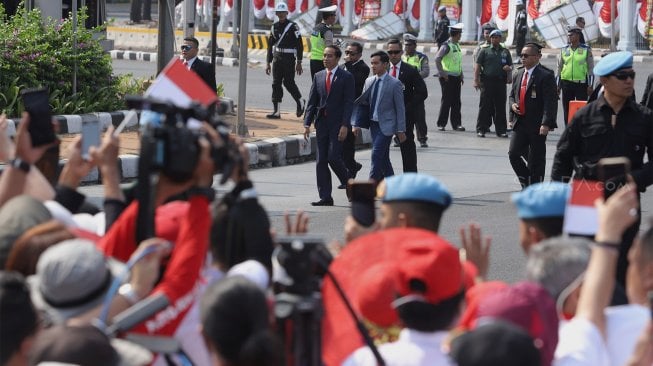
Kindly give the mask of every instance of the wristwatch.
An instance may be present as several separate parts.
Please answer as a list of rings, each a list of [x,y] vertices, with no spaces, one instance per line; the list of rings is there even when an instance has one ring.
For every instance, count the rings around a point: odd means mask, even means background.
[[[19,158],[16,158],[12,160],[11,159],[10,164],[11,166],[20,170],[26,173],[29,173],[31,166],[30,164]]]
[[[137,293],[135,291],[130,283],[125,283],[119,288],[118,293],[125,298],[130,305],[134,305],[135,304],[141,300]]]

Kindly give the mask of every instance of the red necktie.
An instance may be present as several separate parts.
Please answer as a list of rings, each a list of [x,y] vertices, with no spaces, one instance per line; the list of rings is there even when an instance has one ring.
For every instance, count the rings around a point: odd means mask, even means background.
[[[329,69],[327,73],[326,84],[326,91],[328,95],[330,93],[331,83],[331,72]]]
[[[396,65],[392,65],[391,76],[395,78],[397,77],[396,69]]]
[[[525,115],[526,111],[525,103],[527,86],[528,84],[528,72],[525,70],[523,75],[523,79],[521,85],[519,96],[519,105],[520,115]]]

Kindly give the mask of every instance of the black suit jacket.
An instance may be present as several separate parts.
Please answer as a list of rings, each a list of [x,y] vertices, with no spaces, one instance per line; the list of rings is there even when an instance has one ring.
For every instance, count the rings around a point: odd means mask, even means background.
[[[370,69],[365,62],[360,58],[356,63],[346,62],[339,66],[343,69],[349,72],[353,75],[355,83],[355,98],[359,97],[362,93],[365,81],[368,77],[370,73]]]
[[[197,57],[193,63],[192,62],[191,68],[195,73],[199,75],[210,88],[215,92],[217,92],[216,80],[215,75],[215,71],[211,64],[207,62],[203,61],[198,58]]]
[[[534,69],[528,82],[527,89],[525,95],[525,104],[526,114],[522,115],[514,113],[511,107],[513,103],[520,104],[520,90],[523,76],[525,72],[525,68],[521,68],[514,74],[509,99],[509,120],[513,122],[513,127],[515,130],[525,128],[534,132],[539,131],[540,125],[547,125],[551,130],[557,128],[556,118],[558,105],[555,76],[551,70],[547,69],[538,64]]]
[[[648,76],[644,92],[642,97],[641,104],[642,105],[649,108],[653,110],[653,73],[652,73]]]
[[[400,62],[400,66],[398,78],[403,84],[404,99],[407,115],[420,106],[420,104],[427,98],[428,94],[426,85],[418,70],[413,66],[404,62]]]

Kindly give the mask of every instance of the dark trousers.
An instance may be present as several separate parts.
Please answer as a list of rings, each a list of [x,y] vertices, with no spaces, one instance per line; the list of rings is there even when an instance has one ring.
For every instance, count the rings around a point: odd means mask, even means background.
[[[326,69],[322,60],[315,60],[311,59],[310,62],[311,79],[313,79],[314,75],[318,72],[324,69]]]
[[[151,0],[132,0],[131,5],[130,20],[134,22],[138,22],[142,20],[151,20]]]
[[[421,102],[415,109],[414,114],[415,112],[415,125],[418,142],[424,142],[428,139],[427,134],[428,130],[426,120],[424,102]]]
[[[449,76],[448,81],[443,78],[439,78],[442,93],[440,110],[437,122],[437,127],[446,127],[450,115],[451,117],[451,126],[455,129],[461,126],[461,78],[457,76]]]
[[[381,132],[378,121],[370,121],[370,131],[372,139],[371,168],[369,177],[379,183],[384,178],[394,175],[394,173],[389,156],[389,150],[392,138],[392,136],[386,136]]]
[[[316,173],[318,193],[320,199],[325,200],[332,199],[332,183],[331,174],[329,167],[331,168],[338,178],[341,184],[346,184],[349,177],[349,174],[342,160],[342,143],[337,139],[339,126],[335,126],[330,128],[326,126],[316,127],[316,139],[317,143],[316,158]]]
[[[577,83],[561,80],[562,103],[563,105],[563,117],[566,127],[568,122],[568,118],[569,102],[573,100],[588,100],[587,90],[588,86],[587,83]]]
[[[500,78],[484,78],[481,83],[480,94],[480,107],[476,131],[486,133],[489,129],[491,119],[494,119],[497,135],[505,134],[507,129],[506,110],[506,84],[504,79]]]
[[[345,165],[351,176],[356,172],[357,167],[357,163],[355,160],[355,146],[356,138],[352,131],[351,126],[348,131],[347,136],[342,143],[343,159]]]
[[[546,158],[546,136],[540,135],[539,131],[528,130],[519,127],[512,132],[508,155],[512,167],[519,180],[521,187],[524,188],[532,184],[544,181]]]
[[[415,121],[416,117],[414,111],[406,111],[406,140],[400,144],[400,148],[402,157],[403,171],[404,173],[409,172],[417,172],[417,168],[416,147],[414,139],[414,131]]]
[[[273,57],[272,70],[273,81],[272,86],[272,102],[281,102],[283,97],[283,91],[282,84],[286,89],[297,102],[301,98],[301,94],[295,82],[295,65],[296,59],[294,55],[290,54],[278,54]]]

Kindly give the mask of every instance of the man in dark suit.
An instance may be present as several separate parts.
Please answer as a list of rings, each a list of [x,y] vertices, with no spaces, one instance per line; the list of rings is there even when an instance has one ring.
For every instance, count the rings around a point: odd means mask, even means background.
[[[524,47],[520,56],[523,65],[514,76],[509,98],[510,109],[509,116],[509,123],[513,130],[509,151],[509,157],[511,165],[518,178],[522,188],[543,181],[545,172],[546,138],[549,131],[556,128],[557,104],[556,81],[552,71],[539,64],[541,57],[540,46],[534,43],[528,43]]]
[[[215,93],[217,90],[215,75],[215,71],[211,64],[201,60],[197,57],[199,45],[199,41],[193,37],[184,38],[184,43],[181,47],[182,53],[182,57],[184,64],[188,69],[193,71],[200,76],[200,77]]]
[[[349,174],[342,158],[342,142],[346,137],[351,125],[350,121],[353,107],[355,82],[353,76],[348,72],[339,68],[338,63],[342,54],[341,50],[335,45],[325,46],[323,58],[325,69],[316,73],[314,77],[305,114],[304,125],[304,135],[305,139],[309,138],[311,124],[315,122],[317,146],[316,163],[316,172],[319,200],[311,203],[314,206],[333,206],[331,175],[329,165],[340,181],[339,189],[345,189]]]
[[[406,116],[406,140],[400,143],[403,166],[403,172],[417,172],[417,168],[416,147],[414,139],[414,129],[416,118],[419,118],[420,113],[424,113],[424,101],[428,95],[426,85],[416,68],[411,65],[401,61],[403,50],[401,43],[398,39],[394,38],[388,41],[386,47],[390,62],[389,75],[399,79],[403,85],[404,97]]]
[[[648,76],[644,92],[642,97],[641,104],[642,105],[652,110],[653,110],[653,73],[652,73]]]
[[[355,83],[355,98],[358,98],[362,93],[365,81],[369,75],[370,69],[366,63],[362,59],[363,45],[358,42],[352,42],[347,45],[345,52],[345,63],[339,66],[353,75]],[[362,164],[355,161],[355,144],[356,138],[350,129],[345,140],[343,142],[343,159],[351,178],[355,178],[358,171],[362,168]]]

